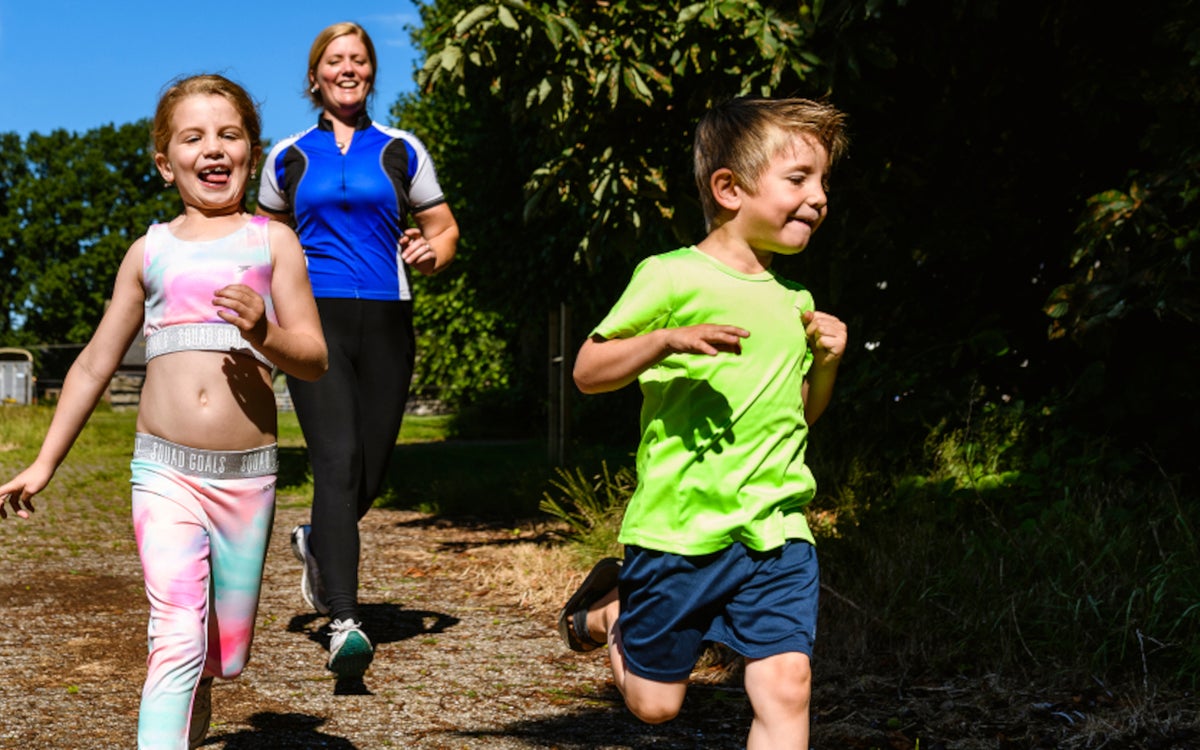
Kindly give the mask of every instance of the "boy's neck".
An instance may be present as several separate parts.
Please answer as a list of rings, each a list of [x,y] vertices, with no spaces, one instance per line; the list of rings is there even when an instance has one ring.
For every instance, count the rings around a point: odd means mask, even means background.
[[[697,245],[697,249],[736,271],[745,274],[754,274],[763,273],[769,270],[775,254],[768,251],[758,251],[748,245],[745,240],[726,229],[728,225],[723,225],[715,228]]]

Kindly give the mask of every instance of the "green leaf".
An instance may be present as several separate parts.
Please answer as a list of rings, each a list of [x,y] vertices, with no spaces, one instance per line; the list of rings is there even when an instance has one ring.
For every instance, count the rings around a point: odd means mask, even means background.
[[[700,2],[687,6],[679,11],[676,21],[680,24],[686,24],[696,19],[705,9],[706,3]]]
[[[453,71],[457,70],[461,67],[462,57],[462,51],[460,47],[453,45],[447,45],[440,53],[440,65],[443,70],[448,71]]]
[[[467,12],[455,25],[455,34],[460,36],[464,35],[473,28],[480,22],[489,17],[497,10],[495,6],[489,5],[479,5]]]
[[[500,23],[507,28],[514,30],[519,29],[519,24],[508,7],[501,5],[498,10],[498,15]]]
[[[629,66],[624,68],[623,73],[625,86],[640,100],[644,102],[649,103],[653,101],[653,95],[636,68]]]
[[[547,37],[556,51],[560,49],[563,37],[563,27],[557,17],[551,16],[545,20],[544,26]]]

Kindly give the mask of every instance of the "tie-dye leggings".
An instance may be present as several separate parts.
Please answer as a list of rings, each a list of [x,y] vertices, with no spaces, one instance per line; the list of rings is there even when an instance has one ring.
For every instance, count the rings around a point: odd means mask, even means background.
[[[139,433],[132,463],[132,514],[150,607],[148,666],[139,715],[138,749],[186,750],[191,708],[196,688],[202,676],[234,677],[241,673],[249,657],[267,547],[274,517],[276,456],[275,445],[250,451],[206,451],[189,448]]]

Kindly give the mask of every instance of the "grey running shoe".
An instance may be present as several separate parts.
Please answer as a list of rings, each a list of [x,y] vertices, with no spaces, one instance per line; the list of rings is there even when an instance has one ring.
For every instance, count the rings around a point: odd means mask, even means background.
[[[361,628],[361,623],[350,619],[339,619],[332,622],[330,626],[331,637],[330,644],[330,656],[326,667],[340,678],[362,677],[373,659],[373,647]]]
[[[211,694],[214,678],[210,676],[201,678],[194,697],[189,727],[189,749],[197,748],[202,744],[206,737],[210,726],[212,705]]]
[[[329,607],[320,599],[320,578],[316,561],[309,551],[308,540],[311,533],[311,526],[307,524],[295,526],[291,533],[291,547],[295,556],[303,565],[301,584],[301,591],[302,597],[307,604],[318,613],[324,615],[329,614]]]

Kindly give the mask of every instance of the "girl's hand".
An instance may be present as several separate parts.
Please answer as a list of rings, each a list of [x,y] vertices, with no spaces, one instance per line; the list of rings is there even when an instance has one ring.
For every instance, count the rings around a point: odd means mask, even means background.
[[[35,509],[32,503],[33,496],[42,490],[50,480],[52,473],[39,469],[36,464],[29,467],[8,483],[0,487],[0,519],[5,519],[9,516],[5,505],[10,505],[17,516],[28,519]]]
[[[268,328],[264,299],[249,286],[241,284],[232,284],[215,291],[212,303],[218,307],[218,316],[237,327],[241,332],[243,338],[255,347],[261,346],[266,339]]]

